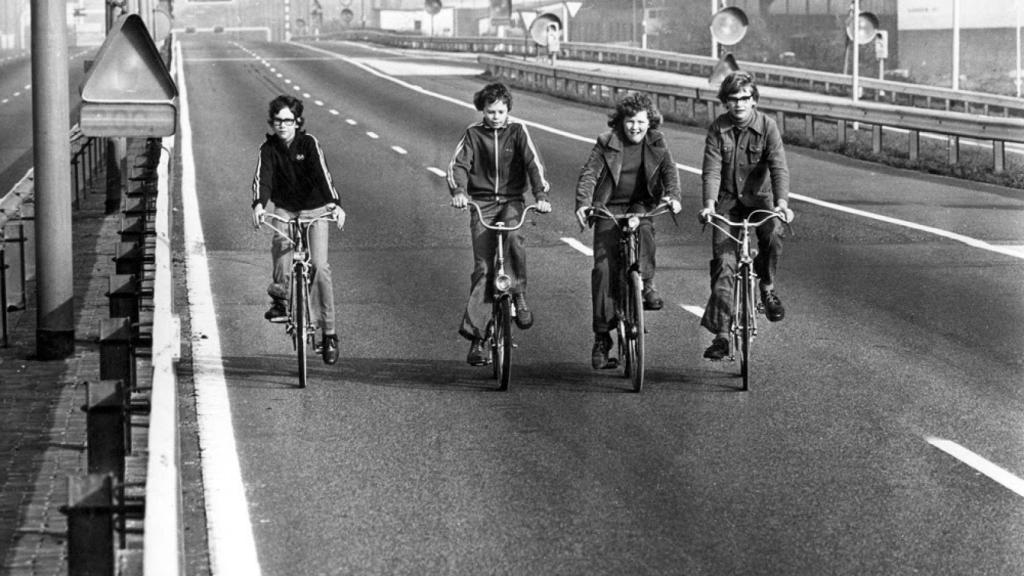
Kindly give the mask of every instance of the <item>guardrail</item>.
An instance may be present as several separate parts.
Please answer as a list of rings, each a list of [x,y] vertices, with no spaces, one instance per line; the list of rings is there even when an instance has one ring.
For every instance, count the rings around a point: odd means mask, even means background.
[[[826,121],[836,126],[835,139],[840,143],[847,143],[849,124],[856,123],[870,125],[872,129],[872,148],[877,154],[882,151],[884,127],[907,130],[909,160],[917,161],[921,154],[920,133],[929,133],[949,136],[947,163],[954,164],[959,162],[960,137],[992,142],[992,170],[998,174],[1006,170],[1005,142],[1024,143],[1024,119],[980,116],[956,112],[920,109],[868,102],[854,102],[843,98],[814,95],[775,94],[768,88],[761,90],[759,109],[775,113],[781,131],[787,130],[789,119],[802,119],[804,135],[811,143],[822,138],[817,126]],[[659,106],[664,113],[696,119],[703,117],[709,122],[717,116],[721,108],[716,89],[624,79],[615,75],[559,69],[547,65],[491,56],[479,56],[478,60],[492,76],[501,78],[509,84],[566,98],[611,107],[620,93],[630,91],[648,92],[657,98]]]
[[[859,80],[861,99],[898,105],[1003,117],[1024,117],[1024,99],[987,93],[949,89],[861,76]],[[704,78],[709,77],[718,61],[711,57],[652,50],[605,44],[565,42],[561,44],[563,58],[638,67],[653,70],[672,72]],[[521,55],[537,55],[537,45],[519,38],[469,37],[433,37],[401,34],[369,30],[359,30],[321,36],[321,40],[340,38],[366,41],[411,49]],[[739,66],[752,74],[761,85],[790,88],[831,95],[851,97],[853,80],[849,75],[743,61]]]

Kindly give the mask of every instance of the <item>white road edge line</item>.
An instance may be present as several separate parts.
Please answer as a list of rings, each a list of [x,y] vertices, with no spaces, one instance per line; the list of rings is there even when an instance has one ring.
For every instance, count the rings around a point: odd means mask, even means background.
[[[205,242],[199,212],[187,92],[183,71],[180,45],[176,44],[176,70],[180,100],[180,122],[179,126],[182,169],[181,189],[186,255],[186,271],[192,334],[191,342],[196,398],[196,406],[209,542],[211,571],[214,576],[257,576],[261,574],[238,457],[236,445],[211,288]]]
[[[1020,496],[1024,496],[1024,480],[1003,468],[978,455],[966,448],[952,441],[933,437],[925,437],[926,441],[935,447],[967,465]]]
[[[977,248],[1017,258],[1024,259],[1024,254],[1007,247],[991,244],[987,242],[951,232],[910,222],[811,198],[803,195],[791,193],[789,198],[868,218],[933,234]],[[366,71],[371,74],[419,93],[466,108],[475,109],[471,104],[445,95],[429,91],[378,71],[369,66],[351,58],[320,48],[293,42],[294,45],[341,60]],[[595,139],[582,136],[516,117],[517,120],[536,129],[582,142],[593,143]],[[701,169],[677,163],[679,169],[698,175]]]

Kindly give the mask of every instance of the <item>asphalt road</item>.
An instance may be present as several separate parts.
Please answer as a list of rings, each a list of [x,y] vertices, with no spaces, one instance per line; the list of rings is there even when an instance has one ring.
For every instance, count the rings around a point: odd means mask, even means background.
[[[4,130],[0,145],[0,196],[5,194],[24,177],[33,166],[33,94],[32,61],[30,56],[14,57],[0,61],[0,125]],[[85,74],[84,60],[95,53],[95,49],[70,47],[69,52],[68,85],[71,116],[69,127],[77,123],[78,109],[80,105],[79,88]]]
[[[590,370],[589,258],[571,242],[591,243],[572,218],[573,182],[608,111],[517,91],[512,114],[526,120],[551,172],[554,212],[527,226],[533,329],[518,334],[512,389],[497,393],[490,372],[464,364],[467,343],[456,334],[471,271],[467,214],[450,209],[442,171],[464,127],[478,117],[468,102],[483,82],[471,59],[327,43],[305,46],[187,40],[183,49],[193,153],[180,166],[192,166],[212,303],[191,292],[191,335],[200,422],[229,423],[237,453],[239,490],[218,491],[232,471],[220,427],[201,432],[213,566],[258,564],[263,574],[1015,574],[1024,572],[1024,397],[1020,389],[1024,343],[1024,202],[1019,191],[930,177],[798,149],[788,150],[798,216],[782,264],[779,293],[788,308],[785,322],[764,326],[755,343],[751,391],[737,392],[736,366],[701,360],[709,339],[691,310],[706,303],[710,235],[696,225],[703,130],[670,125],[664,128],[681,171],[685,201],[678,227],[668,218],[658,223],[658,283],[668,305],[648,317],[649,381],[638,396],[617,373]],[[280,92],[304,97],[308,129],[322,141],[349,219],[344,232],[331,231],[342,360],[334,367],[313,363],[310,388],[295,389],[294,357],[282,330],[263,321],[270,265],[268,234],[249,226],[250,185],[269,100]],[[205,414],[204,396],[222,388],[230,403]],[[255,558],[245,558],[250,534]]]

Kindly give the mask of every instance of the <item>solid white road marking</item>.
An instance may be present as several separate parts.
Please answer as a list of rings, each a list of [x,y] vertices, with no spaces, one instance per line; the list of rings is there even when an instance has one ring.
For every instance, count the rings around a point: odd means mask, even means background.
[[[187,92],[179,48],[176,75],[178,81],[182,172],[181,188],[186,254],[186,269],[192,334],[204,336],[192,339],[193,372],[196,392],[196,407],[207,521],[211,571],[214,576],[257,576],[261,574],[238,458],[226,381],[223,372],[222,355],[211,288],[205,243],[199,212]]]
[[[925,440],[935,447],[952,456],[958,460],[976,470],[1020,496],[1024,496],[1024,480],[1003,468],[978,455],[966,448],[952,441],[933,437],[926,437]]]

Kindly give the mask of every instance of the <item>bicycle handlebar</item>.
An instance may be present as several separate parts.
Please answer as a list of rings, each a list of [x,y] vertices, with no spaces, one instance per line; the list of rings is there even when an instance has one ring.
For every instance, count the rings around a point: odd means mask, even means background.
[[[271,212],[264,212],[261,216],[261,224],[267,225],[267,219],[275,220],[282,223],[287,224],[297,221],[299,225],[310,225],[321,220],[328,221],[337,221],[333,211],[328,211],[313,217],[306,217],[286,218]],[[294,240],[285,232],[274,226],[270,226],[271,230],[276,234],[281,236],[290,242],[294,244]]]
[[[778,219],[788,226],[791,223],[785,219],[781,213],[775,211],[760,209],[752,211],[742,222],[734,222],[723,216],[715,212],[710,213],[708,217],[705,221],[705,225],[711,225],[719,230],[735,241],[740,242],[740,239],[732,234],[731,228],[755,229],[773,219]],[[766,214],[761,220],[752,221],[752,217],[759,214]],[[721,224],[715,222],[715,220],[721,221]]]
[[[488,230],[499,231],[504,231],[508,232],[520,229],[524,224],[528,213],[532,210],[536,210],[537,206],[533,204],[526,206],[518,223],[514,226],[503,224],[499,226],[486,223],[484,220],[480,206],[476,202],[468,201],[466,205],[475,208],[479,217],[481,225]]]
[[[594,217],[618,221],[627,220],[634,217],[645,218],[650,218],[671,212],[670,203],[664,202],[659,204],[649,212],[632,212],[616,215],[603,206],[589,207],[587,214],[588,218]]]

